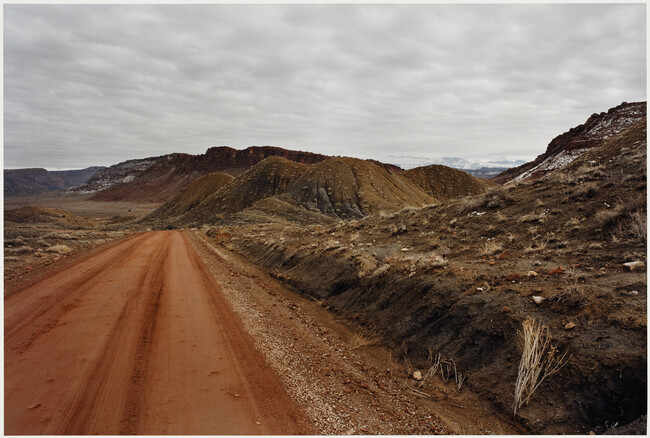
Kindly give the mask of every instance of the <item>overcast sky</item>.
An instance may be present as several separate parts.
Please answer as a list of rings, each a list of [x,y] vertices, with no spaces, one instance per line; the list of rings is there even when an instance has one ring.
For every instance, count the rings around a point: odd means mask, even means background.
[[[551,139],[597,113],[624,102],[646,100],[646,5],[579,4],[575,5],[214,5],[4,5],[4,167],[78,168],[176,152],[202,153],[210,146],[227,145],[240,149],[253,145],[270,145],[334,155],[346,155],[408,165],[435,157],[454,156],[472,159],[531,159],[543,152]]]

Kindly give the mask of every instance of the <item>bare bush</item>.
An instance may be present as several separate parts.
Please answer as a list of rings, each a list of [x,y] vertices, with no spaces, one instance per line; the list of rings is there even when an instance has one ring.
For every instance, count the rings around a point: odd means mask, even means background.
[[[488,240],[487,242],[486,240],[484,247],[481,252],[481,255],[488,256],[494,255],[495,253],[503,250],[503,245],[500,241],[496,240]]]
[[[570,355],[567,359],[567,352],[560,356],[556,347],[551,345],[551,337],[548,327],[535,319],[527,318],[522,325],[522,331],[518,332],[523,348],[515,388],[513,411],[515,415],[518,409],[529,402],[531,396],[544,380],[558,371],[570,360]]]
[[[67,254],[73,251],[72,250],[72,249],[66,245],[53,245],[46,249],[47,252],[50,252],[60,254]]]
[[[381,339],[381,337],[373,333],[362,334],[355,332],[352,336],[349,342],[349,346],[351,350],[353,350],[371,346],[375,345],[379,343]]]

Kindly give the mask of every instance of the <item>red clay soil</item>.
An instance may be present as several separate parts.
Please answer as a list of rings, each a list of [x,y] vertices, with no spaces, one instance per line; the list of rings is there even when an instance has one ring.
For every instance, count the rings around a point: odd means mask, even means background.
[[[287,395],[278,379],[251,345],[221,294],[221,288],[214,281],[182,232],[173,231],[140,234],[52,274],[5,299],[5,434],[310,434],[312,429],[302,412]]]

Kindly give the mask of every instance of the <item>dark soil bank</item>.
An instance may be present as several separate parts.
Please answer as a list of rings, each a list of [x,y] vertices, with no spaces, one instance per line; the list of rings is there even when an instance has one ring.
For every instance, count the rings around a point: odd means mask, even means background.
[[[210,229],[209,233],[216,242],[247,257],[302,294],[309,295],[339,315],[356,322],[371,337],[377,337],[400,359],[407,358],[415,367],[425,371],[436,356],[454,362],[467,387],[485,397],[507,415],[513,416],[513,396],[522,349],[518,334],[528,317],[548,326],[554,347],[569,360],[559,371],[545,379],[514,418],[534,433],[599,433],[634,422],[647,412],[647,328],[645,204],[646,174],[645,170],[645,123],[622,138],[569,167],[567,171],[509,189],[500,188],[483,195],[416,210],[408,209],[387,218],[370,218],[329,226],[296,227],[264,224]],[[640,270],[623,264],[636,261]]]

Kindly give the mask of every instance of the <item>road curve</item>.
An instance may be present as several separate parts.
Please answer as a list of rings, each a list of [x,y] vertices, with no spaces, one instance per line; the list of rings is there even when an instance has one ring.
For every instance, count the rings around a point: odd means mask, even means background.
[[[278,434],[306,434],[313,433],[303,414],[287,396],[279,380],[250,344],[223,298],[221,289],[208,272],[182,231],[166,231],[139,234],[103,251],[58,271],[5,299],[5,434]]]

